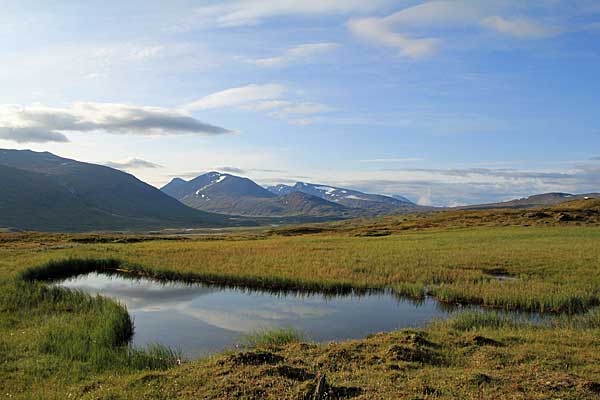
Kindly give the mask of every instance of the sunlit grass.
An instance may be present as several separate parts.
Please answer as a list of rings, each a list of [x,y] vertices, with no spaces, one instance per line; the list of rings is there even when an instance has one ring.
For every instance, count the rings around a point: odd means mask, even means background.
[[[465,312],[427,329],[439,346],[429,348],[451,363],[447,365],[415,365],[390,362],[390,349],[417,346],[412,342],[398,343],[395,334],[377,335],[368,340],[324,346],[302,342],[303,338],[293,331],[257,332],[248,343],[270,352],[281,351],[291,372],[304,368],[316,374],[325,370],[334,383],[386,389],[399,382],[411,382],[405,389],[417,397],[424,394],[415,382],[430,379],[425,387],[441,386],[447,395],[468,398],[473,392],[461,383],[466,370],[476,372],[490,364],[488,375],[505,374],[497,385],[509,384],[520,368],[524,377],[535,367],[547,382],[566,365],[588,381],[600,380],[600,373],[587,364],[596,358],[597,343],[592,336],[600,327],[598,304],[600,282],[600,227],[506,227],[408,232],[382,237],[353,237],[330,233],[318,236],[286,237],[258,236],[252,239],[153,241],[134,243],[74,243],[66,236],[8,242],[0,246],[0,360],[0,384],[25,395],[49,391],[64,399],[70,385],[79,387],[81,398],[88,389],[102,397],[106,379],[116,385],[114,396],[130,391],[140,398],[155,395],[150,384],[138,383],[142,372],[174,368],[181,354],[158,345],[143,349],[130,347],[128,340],[133,329],[125,308],[110,300],[36,282],[94,271],[125,273],[159,279],[202,280],[218,284],[267,289],[320,290],[333,293],[389,288],[400,296],[418,300],[429,294],[444,302],[474,304],[500,309],[552,312],[558,314],[542,326],[531,326],[500,312]],[[224,387],[242,387],[246,381],[269,388],[282,382],[297,388],[298,383],[270,376],[275,366],[260,368],[229,365],[225,356],[215,356],[215,362],[201,360],[183,372],[169,371],[169,381],[155,378],[159,388],[169,388],[171,398],[191,396],[219,397]],[[490,335],[500,342],[516,344],[495,348],[464,348],[463,335]],[[489,274],[499,271],[515,279],[500,281]],[[86,385],[90,380],[99,384],[90,390]],[[282,389],[280,398],[287,398],[289,393]],[[204,385],[214,385],[214,389],[203,391]],[[231,386],[222,382],[232,378]]]
[[[304,334],[293,328],[276,328],[270,329],[259,330],[246,335],[242,339],[242,344],[246,347],[273,346],[280,346],[305,340]]]

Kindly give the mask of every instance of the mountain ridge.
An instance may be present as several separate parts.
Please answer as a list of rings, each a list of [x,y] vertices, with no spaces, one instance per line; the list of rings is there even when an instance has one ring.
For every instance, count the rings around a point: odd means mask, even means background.
[[[0,201],[4,201],[4,207],[0,209],[0,225],[21,229],[77,230],[77,226],[94,226],[97,230],[162,227],[177,226],[222,226],[228,224],[227,218],[192,209],[180,203],[153,187],[127,173],[104,166],[63,158],[47,152],[35,152],[28,150],[10,150],[0,149],[0,166],[2,166],[0,181],[5,192]],[[55,202],[42,202],[32,194],[41,193],[36,185],[53,194]],[[78,210],[79,220],[73,220],[73,215],[62,204],[72,204],[74,210]],[[42,222],[48,219],[50,215],[56,215],[51,224]],[[22,214],[24,209],[29,209],[29,216]],[[42,210],[33,206],[44,203]],[[12,216],[22,215],[20,222]]]
[[[278,196],[247,178],[241,177],[226,173],[211,171],[188,181],[176,178],[160,189],[164,192],[172,196],[188,206],[202,210],[230,215],[269,217],[294,216],[347,217],[347,208],[305,193],[282,196]]]

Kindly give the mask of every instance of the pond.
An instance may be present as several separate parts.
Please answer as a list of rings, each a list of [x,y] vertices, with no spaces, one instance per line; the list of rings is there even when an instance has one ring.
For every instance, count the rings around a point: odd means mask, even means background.
[[[204,284],[191,284],[179,282],[160,282],[149,279],[92,273],[71,278],[55,283],[61,286],[110,297],[125,305],[133,319],[135,328],[133,345],[143,346],[152,343],[159,343],[179,350],[188,358],[195,358],[234,347],[243,342],[244,335],[263,329],[291,327],[303,333],[306,339],[321,342],[360,338],[373,333],[409,327],[421,327],[434,318],[446,318],[451,311],[430,298],[417,302],[399,298],[390,292],[381,292],[359,295],[339,295],[311,294],[292,292],[273,292],[221,287]]]

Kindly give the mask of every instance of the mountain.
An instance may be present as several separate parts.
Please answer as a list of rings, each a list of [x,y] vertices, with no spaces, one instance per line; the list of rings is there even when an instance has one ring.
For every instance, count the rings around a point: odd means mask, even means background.
[[[291,186],[281,184],[276,186],[268,187],[269,191],[279,196],[289,194],[295,192],[300,192],[312,195],[331,202],[353,209],[357,209],[368,210],[370,215],[384,214],[396,212],[414,211],[421,208],[409,200],[401,196],[392,197],[383,195],[373,194],[369,194],[354,190],[324,185],[297,182],[295,185]]]
[[[272,193],[258,185],[250,179],[217,172],[209,172],[187,181],[175,177],[169,184],[160,189],[165,193],[179,200],[182,200],[189,196],[189,201],[193,202],[193,198],[197,197],[199,202],[205,201],[208,196],[216,197],[220,196],[239,197],[268,198],[275,197]]]
[[[249,179],[218,172],[208,172],[189,181],[176,178],[161,189],[165,193],[179,200],[186,205],[201,210],[233,215],[252,216],[286,216],[341,217],[348,213],[346,207],[325,200],[321,198],[304,193],[289,193],[283,196],[278,196]]]
[[[107,167],[63,158],[47,152],[40,153],[27,150],[0,150],[0,220],[0,226],[20,229],[52,231],[61,230],[126,230],[180,227],[222,226],[231,223],[228,218],[191,209],[153,187],[126,173]]]
[[[458,209],[473,210],[479,210],[501,208],[512,208],[516,209],[540,207],[541,206],[550,206],[574,200],[582,200],[586,198],[600,198],[600,193],[574,194],[555,192],[551,193],[547,193],[534,195],[527,197],[503,202],[457,207]]]

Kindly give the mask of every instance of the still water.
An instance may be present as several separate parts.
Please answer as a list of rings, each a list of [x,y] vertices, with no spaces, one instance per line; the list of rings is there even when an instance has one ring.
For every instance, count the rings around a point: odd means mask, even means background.
[[[304,333],[306,339],[321,342],[358,338],[374,333],[408,327],[420,327],[435,318],[445,318],[450,313],[431,298],[418,303],[398,298],[391,293],[383,292],[361,295],[345,295],[303,294],[291,292],[265,292],[240,288],[226,288],[202,284],[191,284],[176,282],[158,282],[154,280],[92,273],[78,276],[59,282],[61,286],[110,297],[125,305],[134,321],[135,331],[132,344],[139,346],[154,343],[158,343],[179,349],[188,359],[234,347],[242,342],[245,334],[269,328],[292,327]]]

